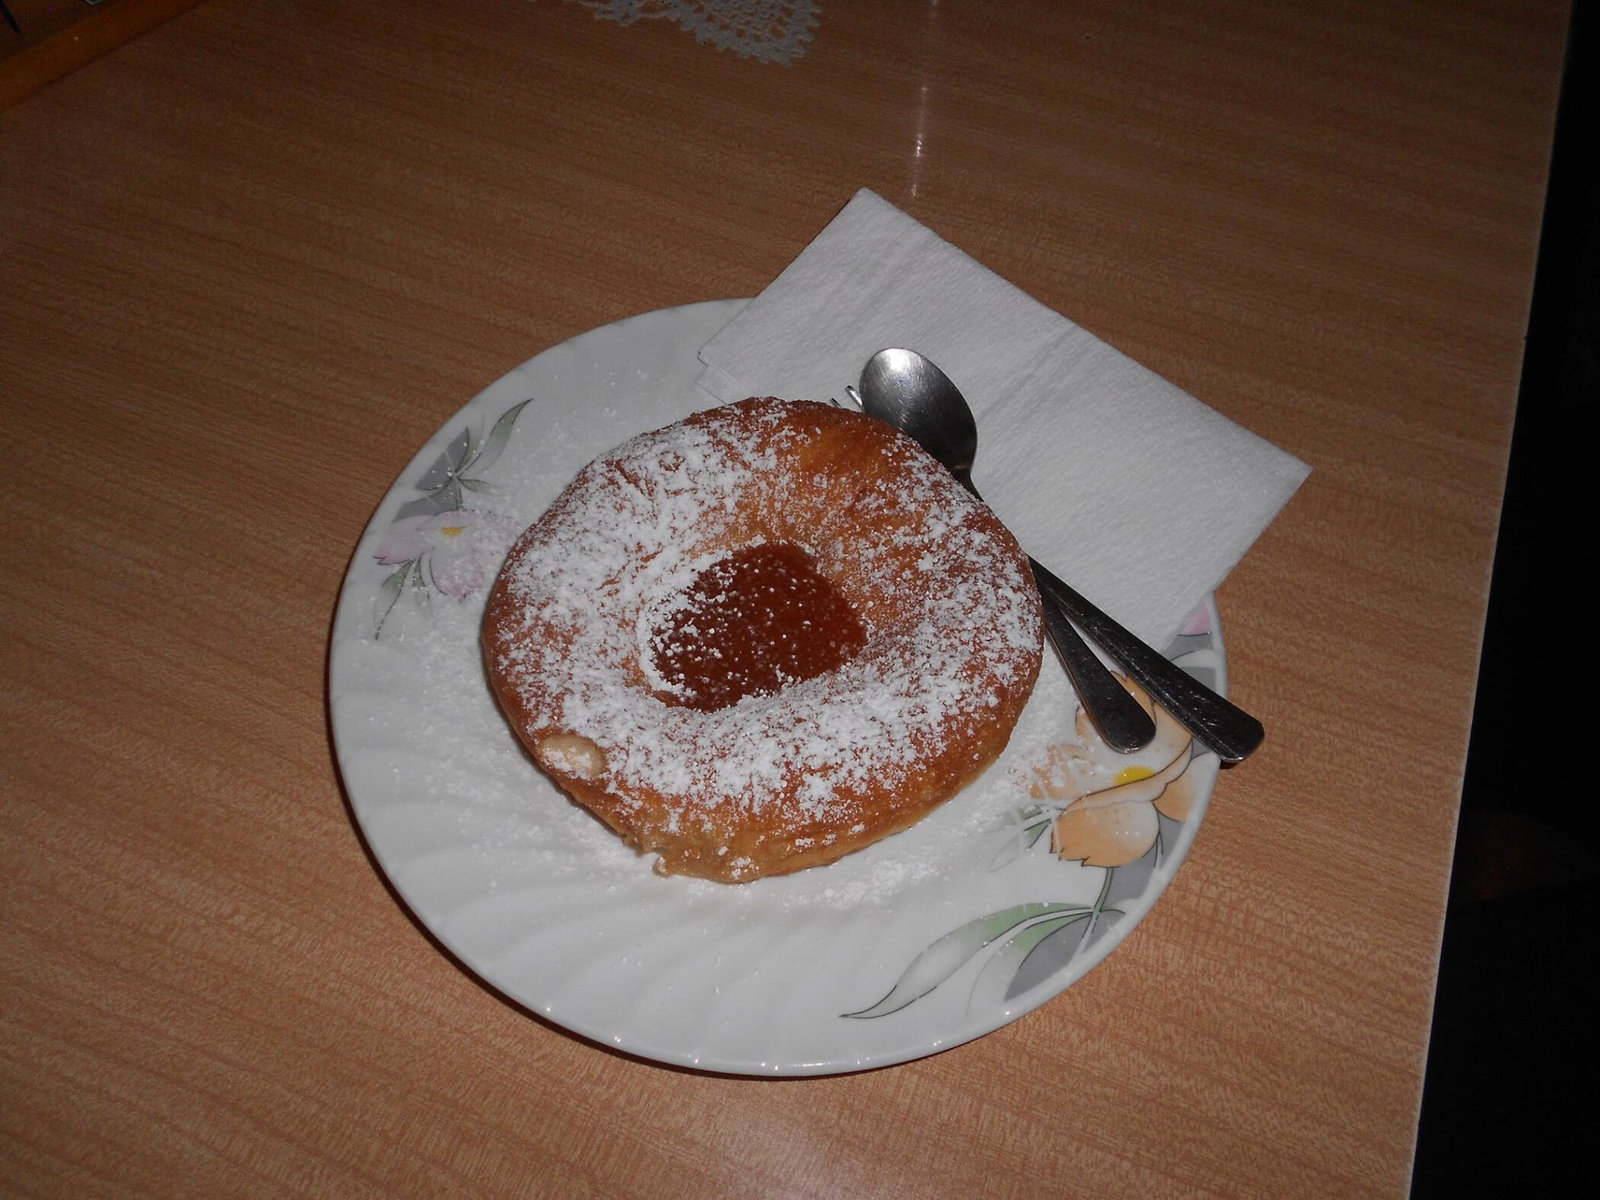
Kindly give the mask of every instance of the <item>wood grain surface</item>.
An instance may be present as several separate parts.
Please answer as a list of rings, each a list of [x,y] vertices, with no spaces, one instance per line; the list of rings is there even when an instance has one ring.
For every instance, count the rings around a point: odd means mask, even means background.
[[[28,1196],[1397,1196],[1408,1184],[1465,747],[1531,282],[1567,14],[1565,3],[825,3],[808,53],[787,67],[716,50],[662,19],[621,26],[573,2],[209,0],[0,111],[0,415],[5,545],[0,592],[0,1193]],[[324,664],[334,600],[358,536],[397,472],[457,407],[512,366],[577,332],[649,309],[760,291],[860,186],[869,186],[1037,297],[1314,467],[1312,478],[1220,590],[1234,693],[1270,730],[1261,754],[1224,775],[1193,852],[1163,901],[1104,965],[1035,1013],[975,1043],[905,1066],[822,1080],[762,1081],[671,1071],[584,1043],[506,1002],[459,967],[406,912],[364,851],[341,790],[328,735]]]

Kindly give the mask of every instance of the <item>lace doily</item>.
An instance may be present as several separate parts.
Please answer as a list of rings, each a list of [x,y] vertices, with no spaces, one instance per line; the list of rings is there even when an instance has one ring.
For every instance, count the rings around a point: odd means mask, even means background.
[[[707,42],[745,57],[788,65],[804,55],[812,39],[817,21],[817,6],[814,0],[577,0],[597,16],[628,25],[643,19],[671,19],[702,43]]]

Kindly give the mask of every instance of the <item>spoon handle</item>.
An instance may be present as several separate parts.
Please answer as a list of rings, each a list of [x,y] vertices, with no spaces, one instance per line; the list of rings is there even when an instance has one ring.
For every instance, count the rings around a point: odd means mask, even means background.
[[[1039,584],[1047,633],[1066,669],[1085,711],[1108,746],[1121,753],[1128,753],[1146,746],[1154,738],[1155,728],[1151,716],[1116,679],[1082,637],[1055,596],[1042,585],[1042,578],[1050,574],[1031,557],[1030,563]]]
[[[1155,729],[1152,717],[1114,676],[1080,634],[1060,598],[1046,587],[1046,581],[1061,582],[1030,555],[1028,560],[1041,598],[1047,635],[1068,673],[1083,709],[1107,745],[1119,753],[1132,753],[1153,741]],[[981,504],[983,499],[970,478],[970,464],[963,463],[950,469],[958,481]]]
[[[1112,619],[1052,573],[1035,563],[1034,574],[1042,594],[1059,604],[1084,633],[1140,682],[1167,711],[1228,763],[1239,762],[1258,747],[1265,736],[1261,722],[1210,689]]]

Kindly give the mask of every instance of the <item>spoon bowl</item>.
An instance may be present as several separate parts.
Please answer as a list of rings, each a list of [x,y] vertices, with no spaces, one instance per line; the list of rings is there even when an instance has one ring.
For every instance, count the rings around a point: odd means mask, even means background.
[[[978,430],[972,410],[962,393],[944,372],[928,358],[911,350],[888,348],[873,355],[862,372],[859,393],[864,411],[899,428],[947,467],[969,491],[973,490],[970,478],[978,443]]]

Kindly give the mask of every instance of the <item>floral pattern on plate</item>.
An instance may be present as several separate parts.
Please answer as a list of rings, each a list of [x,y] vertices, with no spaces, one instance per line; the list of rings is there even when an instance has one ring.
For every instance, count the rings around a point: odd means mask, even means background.
[[[1154,702],[1139,684],[1119,677],[1155,721],[1156,735],[1146,748],[1127,756],[1109,748],[1082,711],[1076,719],[1077,742],[1054,742],[1033,769],[1028,793],[1039,802],[1013,812],[1012,829],[995,861],[995,870],[1044,843],[1057,859],[1105,872],[1103,882],[1093,903],[1026,902],[970,919],[917,954],[886,995],[870,1007],[842,1015],[864,1019],[888,1016],[921,999],[978,956],[986,959],[971,988],[970,1008],[1007,1002],[1059,971],[1125,913],[1113,901],[1117,871],[1149,858],[1154,869],[1163,859],[1163,825],[1179,825],[1190,817],[1201,784],[1188,770],[1198,750],[1189,732]],[[1202,612],[1197,633],[1209,632]]]
[[[381,636],[385,623],[407,595],[426,605],[437,592],[460,602],[479,591],[487,581],[483,543],[486,537],[503,542],[507,519],[487,503],[494,492],[485,474],[493,467],[509,440],[518,417],[533,400],[525,399],[500,414],[485,436],[467,425],[438,455],[412,486],[420,494],[399,505],[374,554],[377,562],[392,569],[379,586],[373,609],[373,636]]]

